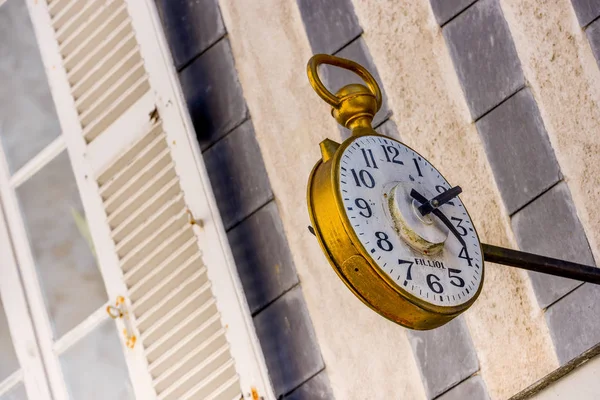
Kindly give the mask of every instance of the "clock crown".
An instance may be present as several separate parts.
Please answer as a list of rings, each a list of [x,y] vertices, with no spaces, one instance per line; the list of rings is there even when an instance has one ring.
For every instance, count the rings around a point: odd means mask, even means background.
[[[382,96],[381,91],[374,77],[361,65],[349,60],[325,54],[316,54],[308,61],[307,70],[309,81],[316,93],[325,101],[332,106],[332,116],[343,126],[352,130],[353,134],[365,133],[365,130],[372,131],[371,122],[374,116],[381,107],[382,103]],[[343,87],[334,95],[323,84],[318,73],[318,67],[322,64],[327,64],[351,71],[360,76],[366,85],[358,84],[349,84]]]
[[[353,131],[358,128],[371,128],[371,123],[379,108],[376,97],[367,87],[361,84],[349,84],[339,90],[336,95],[340,100],[340,105],[337,107],[332,107],[332,115],[339,124]]]

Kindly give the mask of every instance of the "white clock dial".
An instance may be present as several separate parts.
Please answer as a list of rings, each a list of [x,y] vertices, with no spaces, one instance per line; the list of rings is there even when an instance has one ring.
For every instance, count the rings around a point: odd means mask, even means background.
[[[396,141],[378,136],[362,136],[357,138],[344,151],[340,160],[338,175],[342,201],[351,226],[365,251],[386,275],[402,289],[426,302],[439,306],[459,306],[471,300],[478,291],[482,281],[483,267],[480,244],[471,220],[461,200],[457,197],[438,208],[451,223],[464,242],[464,247],[456,236],[436,215],[429,214],[424,217],[416,210],[420,204],[410,194],[413,189],[428,200],[450,188],[449,184],[431,164],[411,149]]]

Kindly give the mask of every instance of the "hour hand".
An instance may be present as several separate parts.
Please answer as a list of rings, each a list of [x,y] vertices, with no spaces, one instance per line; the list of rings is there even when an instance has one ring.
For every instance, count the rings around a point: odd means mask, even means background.
[[[455,186],[448,190],[443,192],[425,203],[421,204],[418,210],[422,216],[426,215],[445,204],[463,192],[460,186]]]
[[[466,244],[464,240],[460,234],[449,219],[439,209],[435,208],[430,211],[443,223],[448,227],[448,228],[455,236],[464,248],[466,248]],[[430,201],[414,189],[412,189],[410,193],[411,197],[423,205]]]

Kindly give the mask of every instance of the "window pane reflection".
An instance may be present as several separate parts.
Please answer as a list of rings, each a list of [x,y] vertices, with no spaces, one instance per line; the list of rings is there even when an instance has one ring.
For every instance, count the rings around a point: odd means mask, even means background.
[[[70,394],[71,400],[124,400],[135,399],[129,377],[120,341],[117,335],[117,330],[115,324],[112,320],[107,320],[94,331],[82,339],[62,355],[60,359],[64,374]]]
[[[8,0],[0,9],[0,140],[3,146],[11,173],[15,172],[41,150],[58,137],[61,131],[33,29],[24,0]]]
[[[23,384],[22,383],[20,384],[3,395],[0,396],[0,400],[28,400],[25,389]]]
[[[0,298],[0,382],[19,369],[19,364],[16,356],[8,326],[6,315]]]
[[[63,152],[22,185],[16,190],[27,231],[46,305],[56,338],[60,337],[74,327],[99,308],[107,301],[107,294],[88,239],[84,214],[75,180],[67,153]]]

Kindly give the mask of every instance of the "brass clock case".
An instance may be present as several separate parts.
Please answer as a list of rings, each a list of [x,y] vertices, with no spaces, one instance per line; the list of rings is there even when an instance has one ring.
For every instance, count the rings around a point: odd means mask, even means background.
[[[337,97],[328,92],[329,98],[334,97],[341,101],[334,104],[326,99],[333,107],[332,113],[340,123],[352,129],[353,135],[340,145],[328,139],[321,143],[322,159],[317,162],[309,177],[307,193],[307,200],[309,213],[314,232],[329,262],[340,278],[355,295],[374,311],[394,322],[411,329],[424,330],[435,328],[448,322],[467,309],[477,298],[483,286],[484,269],[482,264],[482,281],[477,291],[469,301],[457,306],[437,306],[414,296],[395,283],[376,263],[361,243],[353,229],[344,207],[340,189],[339,176],[341,158],[346,148],[353,144],[356,138],[367,135],[381,136],[389,140],[393,139],[377,134],[370,126],[371,119],[381,104],[381,92],[371,90],[374,80],[366,70],[356,63],[327,55],[318,55],[309,62],[309,78],[312,82],[317,79],[316,68],[320,63],[327,63],[355,71],[360,68],[360,76],[364,78],[366,74],[372,79],[369,83],[369,89],[363,86],[365,95],[377,99],[377,108],[373,109],[374,101],[362,101],[356,97],[346,96],[349,101],[345,103],[343,94],[361,92],[355,84],[340,90]],[[357,119],[353,114],[344,109],[346,104],[346,109],[353,107],[355,115],[360,114]],[[325,87],[313,84],[318,94]],[[361,103],[366,105],[362,112],[360,108]],[[335,58],[335,63],[329,62],[331,58]],[[341,121],[340,115],[344,115],[345,120]]]

